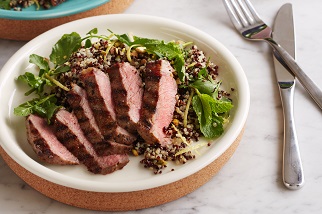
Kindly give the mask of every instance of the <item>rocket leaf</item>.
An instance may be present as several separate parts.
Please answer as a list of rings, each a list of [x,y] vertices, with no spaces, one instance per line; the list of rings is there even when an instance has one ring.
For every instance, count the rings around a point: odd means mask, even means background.
[[[115,35],[118,39],[120,41],[128,45],[128,46],[139,45],[146,48],[146,51],[151,54],[155,54],[157,57],[162,58],[166,58],[169,60],[173,60],[173,66],[176,71],[177,71],[179,79],[183,82],[184,82],[185,76],[185,67],[184,65],[185,61],[184,56],[184,52],[180,45],[174,42],[169,42],[167,43],[162,40],[152,39],[139,37],[135,36],[131,37],[127,34],[117,35],[116,33]]]

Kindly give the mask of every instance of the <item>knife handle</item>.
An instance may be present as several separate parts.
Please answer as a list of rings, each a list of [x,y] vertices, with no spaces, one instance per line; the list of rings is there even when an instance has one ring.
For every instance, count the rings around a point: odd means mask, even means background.
[[[322,92],[319,88],[313,81],[313,80],[308,77],[296,62],[294,59],[286,50],[273,40],[273,39],[270,38],[265,40],[272,46],[274,50],[274,54],[277,60],[288,70],[296,76],[299,81],[307,91],[309,94],[320,108],[321,110],[322,108]]]
[[[284,134],[283,157],[283,180],[284,184],[287,188],[295,190],[301,188],[304,184],[304,176],[297,137],[296,133],[294,120],[293,113],[293,100],[295,81],[292,87],[288,88],[280,88],[281,97],[283,109],[284,119]]]

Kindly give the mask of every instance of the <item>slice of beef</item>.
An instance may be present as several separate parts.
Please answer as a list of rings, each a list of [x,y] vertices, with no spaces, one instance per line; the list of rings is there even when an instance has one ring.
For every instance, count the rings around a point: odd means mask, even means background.
[[[132,143],[129,145],[117,143],[113,141],[107,141],[109,145],[108,149],[101,152],[99,147],[97,147],[97,148],[99,155],[99,156],[103,156],[117,154],[129,154],[131,151],[133,147]]]
[[[107,139],[111,139],[115,130],[116,130],[117,126],[116,119],[115,121],[116,116],[114,110],[114,106],[111,95],[111,88],[109,78],[101,70],[94,68],[89,68],[82,71],[80,78],[84,84],[86,92],[88,96],[88,100],[99,128],[103,136]]]
[[[46,120],[39,116],[31,114],[26,119],[27,139],[29,143],[32,147],[35,152],[42,161],[52,164],[67,165],[75,165],[79,164],[78,159],[63,146],[56,137],[53,130],[51,126],[48,125]]]
[[[98,69],[94,68],[89,68],[82,71],[81,77],[80,77],[85,87],[93,114],[100,130],[105,139],[108,140],[114,139],[117,143],[126,144],[131,144],[137,138],[128,132],[117,125],[116,119],[116,115],[114,109],[114,104],[112,99],[112,95],[111,86],[109,78],[105,73]],[[131,141],[130,143],[121,141],[123,139],[127,139]]]
[[[76,84],[71,84],[72,88],[67,94],[67,100],[69,104],[72,108],[74,113],[77,118],[81,128],[86,137],[92,144],[96,152],[99,156],[115,154],[124,154],[129,152],[132,147],[120,144],[119,144],[105,140],[99,129],[94,117],[93,113],[90,107],[90,104],[87,97],[86,91],[82,88]]]
[[[170,137],[165,135],[164,128],[168,127],[172,120],[176,101],[175,96],[177,92],[177,85],[175,80],[172,75],[173,69],[168,61],[162,60],[157,60],[157,61],[148,63],[146,67],[145,85],[143,99],[142,107],[140,113],[141,114],[140,119],[138,126],[138,131],[141,136],[147,143],[151,144],[155,143],[159,143],[163,145],[170,143]]]
[[[137,138],[136,136],[130,133],[126,130],[119,126],[118,126],[115,131],[114,134],[113,139],[117,142],[121,144],[127,145],[131,146],[132,144]]]
[[[84,164],[90,172],[97,174],[106,174],[111,173],[116,170],[121,169],[129,162],[128,154],[118,154],[106,156],[98,156],[94,149],[92,145],[87,139],[82,131],[75,115],[61,108],[55,115],[54,121],[55,131],[57,137],[68,150],[72,153],[78,158],[80,162]]]
[[[71,89],[67,94],[67,100],[69,104],[72,108],[74,113],[78,120],[78,122],[83,132],[93,145],[93,146],[95,150],[99,155],[98,151],[102,151],[106,150],[109,146],[109,145],[106,140],[105,142],[102,135],[103,134],[101,134],[97,124],[94,117],[88,101],[86,91],[77,85],[75,84],[71,84],[72,88]],[[96,147],[99,147],[99,150],[96,149]]]
[[[136,127],[140,117],[140,111],[142,100],[143,93],[142,80],[139,73],[136,68],[131,65],[127,62],[117,63],[107,70],[111,83],[112,92],[112,96],[114,104],[116,115],[117,123],[122,127],[131,133],[137,134]]]

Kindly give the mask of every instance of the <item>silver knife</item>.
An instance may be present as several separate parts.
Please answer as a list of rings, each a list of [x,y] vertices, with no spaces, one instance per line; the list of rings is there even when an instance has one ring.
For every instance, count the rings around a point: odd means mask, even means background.
[[[300,189],[304,184],[304,177],[303,170],[297,138],[293,114],[293,99],[295,83],[295,77],[287,70],[280,63],[276,58],[278,53],[274,53],[274,64],[283,108],[284,120],[284,135],[283,158],[283,182],[286,187],[290,189]],[[273,32],[274,40],[278,42],[282,46],[283,46],[288,53],[295,58],[295,38],[292,5],[288,3],[282,6],[278,12],[275,21]]]

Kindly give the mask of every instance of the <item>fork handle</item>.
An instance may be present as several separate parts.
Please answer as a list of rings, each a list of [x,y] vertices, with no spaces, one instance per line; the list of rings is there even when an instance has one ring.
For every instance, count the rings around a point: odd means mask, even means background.
[[[283,183],[287,188],[295,190],[301,188],[304,184],[304,176],[302,164],[300,154],[297,137],[294,120],[293,113],[293,102],[295,82],[292,86],[288,88],[280,88],[281,99],[283,108],[284,120],[284,133],[283,156]]]
[[[295,75],[299,81],[307,91],[309,94],[320,108],[322,109],[322,92],[319,88],[304,72],[296,62],[292,56],[281,46],[272,39],[268,38],[269,39],[265,39],[273,48],[275,53],[274,53],[277,59],[284,67]]]

